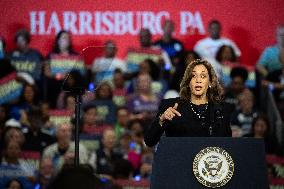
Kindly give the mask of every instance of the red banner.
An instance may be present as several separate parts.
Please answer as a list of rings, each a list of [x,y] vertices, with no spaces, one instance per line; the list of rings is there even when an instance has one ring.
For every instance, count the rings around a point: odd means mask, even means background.
[[[33,0],[19,1],[13,1],[1,0],[0,5],[2,8],[0,19],[1,24],[0,33],[7,41],[8,50],[14,48],[13,34],[20,28],[24,27],[28,28],[32,35],[31,47],[37,48],[45,55],[51,50],[55,35],[59,30],[64,29],[71,31],[73,34],[74,45],[77,51],[79,51],[89,45],[101,45],[106,39],[114,39],[119,47],[119,56],[124,56],[126,51],[129,47],[138,45],[138,41],[137,34],[142,27],[146,27],[150,29],[156,39],[160,37],[162,33],[161,27],[163,20],[168,18],[173,19],[176,25],[176,29],[175,36],[183,41],[187,49],[191,49],[197,40],[205,36],[208,21],[214,18],[219,20],[223,26],[223,35],[235,41],[242,51],[242,62],[246,64],[254,65],[258,58],[261,52],[266,46],[271,45],[275,42],[275,28],[279,23],[284,21],[284,1],[278,0],[268,1],[222,0],[204,1],[168,0],[164,1],[160,0],[153,1],[147,0],[131,1],[127,0],[115,1],[111,0],[101,1],[92,1],[88,0],[84,1],[37,1]]]

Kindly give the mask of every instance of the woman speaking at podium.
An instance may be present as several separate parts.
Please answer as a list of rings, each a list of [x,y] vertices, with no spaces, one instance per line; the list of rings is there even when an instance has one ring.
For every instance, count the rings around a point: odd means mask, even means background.
[[[151,147],[157,144],[164,132],[167,137],[230,137],[232,133],[230,126],[230,116],[228,111],[222,102],[223,89],[219,83],[215,72],[211,64],[204,60],[197,59],[189,64],[186,69],[182,80],[180,84],[180,97],[162,100],[156,117],[147,131],[144,140],[146,144]]]

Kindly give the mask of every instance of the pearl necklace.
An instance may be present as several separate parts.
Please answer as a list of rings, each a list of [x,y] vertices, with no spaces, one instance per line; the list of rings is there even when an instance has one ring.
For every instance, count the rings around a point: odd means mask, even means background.
[[[191,102],[190,101],[190,106],[193,113],[200,119],[201,119],[202,114],[206,111],[208,107],[208,103],[207,102],[205,108],[202,112],[201,110],[200,113],[196,112],[193,107],[193,103]]]

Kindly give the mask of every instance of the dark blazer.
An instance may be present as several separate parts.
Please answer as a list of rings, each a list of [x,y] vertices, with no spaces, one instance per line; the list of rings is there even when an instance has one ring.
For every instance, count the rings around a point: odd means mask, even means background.
[[[178,97],[178,98],[165,99],[161,101],[157,115],[148,129],[145,134],[144,139],[146,145],[151,147],[158,143],[164,132],[167,137],[231,137],[232,133],[230,126],[230,117],[229,112],[226,105],[222,103],[218,104],[210,103],[209,101],[208,107],[206,111],[200,120],[192,111],[190,106],[190,102],[183,100]],[[169,107],[173,107],[175,103],[178,103],[177,111],[181,112],[181,116],[176,116],[170,121],[165,121],[161,127],[159,124],[159,116]],[[211,129],[212,132],[210,132],[210,127]]]

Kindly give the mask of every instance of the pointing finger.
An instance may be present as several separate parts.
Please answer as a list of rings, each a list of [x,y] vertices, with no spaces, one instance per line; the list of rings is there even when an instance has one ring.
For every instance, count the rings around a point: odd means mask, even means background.
[[[181,114],[175,109],[173,108],[171,109],[173,113],[179,116],[181,116]]]
[[[175,103],[174,107],[172,108],[177,109],[178,105],[178,103]]]

